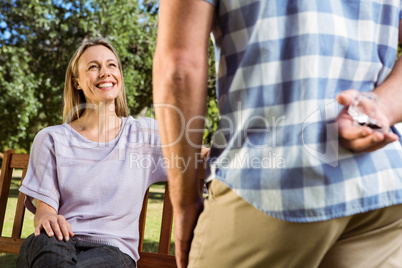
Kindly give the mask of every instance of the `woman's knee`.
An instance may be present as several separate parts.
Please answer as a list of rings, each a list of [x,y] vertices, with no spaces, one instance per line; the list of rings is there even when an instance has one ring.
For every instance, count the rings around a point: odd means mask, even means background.
[[[38,237],[33,234],[26,238],[21,247],[17,267],[53,267],[51,266],[46,266],[47,264],[52,265],[56,264],[60,262],[72,264],[76,263],[76,259],[74,243],[71,239],[67,242],[63,240],[61,241],[57,240],[54,236],[50,238],[43,230]],[[35,261],[37,265],[32,265]]]
[[[48,237],[46,233],[44,232],[39,235],[40,236],[35,236],[35,234],[32,234],[27,237],[22,244],[20,250],[18,258],[17,265],[18,268],[27,267],[31,267],[32,265],[31,261],[37,257],[35,256],[37,256],[43,252],[44,248],[51,248],[55,246],[52,238]]]
[[[36,235],[32,234],[27,238],[25,239],[24,244],[31,249],[33,248],[31,247],[37,247],[40,249],[49,246],[57,246],[60,244],[64,245],[65,242],[63,241],[58,241],[54,236],[50,237],[45,233],[47,232],[42,231],[39,236],[34,236]]]

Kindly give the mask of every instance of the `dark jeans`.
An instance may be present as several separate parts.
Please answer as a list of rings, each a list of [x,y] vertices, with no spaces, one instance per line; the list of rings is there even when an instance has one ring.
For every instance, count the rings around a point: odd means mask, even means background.
[[[120,251],[119,248],[107,245],[87,242],[74,238],[70,238],[68,242],[62,241],[58,241],[54,236],[49,238],[43,230],[40,235],[36,237],[32,234],[24,241],[21,247],[17,263],[17,268],[28,267],[40,268],[51,267],[81,267],[79,268],[90,267],[103,268],[116,267],[120,268],[127,267],[136,267],[134,260],[129,256]]]

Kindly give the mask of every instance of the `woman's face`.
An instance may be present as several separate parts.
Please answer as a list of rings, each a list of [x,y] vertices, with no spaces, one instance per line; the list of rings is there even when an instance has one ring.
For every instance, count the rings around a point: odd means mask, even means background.
[[[111,50],[104,46],[100,45],[98,45],[87,48],[78,61],[78,67],[79,77],[76,78],[75,85],[76,89],[83,91],[87,102],[92,103],[106,102],[107,103],[113,102],[117,97],[121,90],[121,73],[118,64],[118,60]]]

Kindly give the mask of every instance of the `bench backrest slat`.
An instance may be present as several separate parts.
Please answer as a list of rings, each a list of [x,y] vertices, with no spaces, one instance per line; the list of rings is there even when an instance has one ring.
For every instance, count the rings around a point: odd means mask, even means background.
[[[11,237],[6,237],[2,236],[5,219],[5,215],[7,206],[11,183],[14,168],[15,169],[22,169],[20,184],[25,177],[27,171],[29,160],[29,154],[15,154],[14,150],[10,150],[5,151],[0,176],[0,219],[0,251],[8,253],[18,253],[23,240],[21,239],[21,235],[25,210],[24,202],[25,196],[24,194],[19,192],[17,202],[14,218],[13,227]]]
[[[139,252],[142,252],[143,248],[143,245],[145,230],[146,217],[148,201],[149,193],[149,189],[148,189],[145,194],[144,197],[143,204],[140,216],[139,223],[139,237],[140,235],[139,244]]]

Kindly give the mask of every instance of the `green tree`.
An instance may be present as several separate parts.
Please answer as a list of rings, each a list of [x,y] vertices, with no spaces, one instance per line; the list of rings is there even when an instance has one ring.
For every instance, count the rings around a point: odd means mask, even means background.
[[[8,0],[0,2],[0,52],[0,114],[0,146],[3,151],[5,147],[21,147],[28,150],[35,134],[42,128],[51,125],[62,123],[61,108],[65,72],[69,59],[76,48],[83,40],[98,37],[106,37],[112,42],[121,58],[123,67],[130,109],[132,114],[136,114],[144,108],[151,105],[152,76],[151,78],[152,60],[156,34],[157,16],[157,1],[146,1],[141,4],[135,1],[124,0],[116,1],[95,0],[91,1],[55,1]],[[10,37],[4,38],[8,31]]]
[[[152,105],[152,59],[156,41],[158,0],[121,0],[117,1],[99,0],[80,0],[72,1],[50,0],[2,0],[0,5],[0,151],[8,147],[28,149],[37,132],[44,127],[62,123],[62,99],[65,71],[69,60],[75,50],[83,40],[98,37],[108,38],[115,47],[122,62],[130,114],[136,115]],[[214,60],[210,62],[211,83],[209,83],[210,95],[208,104],[211,109],[208,118],[214,120],[209,131],[216,129],[216,102],[214,98]],[[208,142],[210,134],[204,135]]]
[[[41,106],[34,95],[35,89],[40,85],[41,81],[35,77],[29,68],[31,61],[27,51],[23,48],[2,46],[0,49],[0,107],[1,114],[0,123],[0,142],[2,147],[11,147],[12,145],[17,144],[21,141],[27,139],[27,127],[30,123],[31,114],[37,114]]]
[[[209,74],[208,85],[207,108],[206,120],[204,136],[204,140],[203,142],[207,145],[211,143],[213,133],[216,131],[220,117],[216,96],[216,71],[215,67],[214,46],[211,39],[210,41],[208,51],[209,56],[208,65],[208,70]]]

